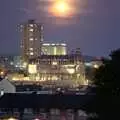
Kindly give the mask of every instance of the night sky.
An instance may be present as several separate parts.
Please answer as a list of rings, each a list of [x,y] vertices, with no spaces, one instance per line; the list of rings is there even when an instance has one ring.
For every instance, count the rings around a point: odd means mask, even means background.
[[[44,23],[44,37],[45,37],[44,41],[51,42],[62,42],[66,41],[66,42],[71,49],[78,47],[80,47],[83,54],[89,55],[98,56],[108,55],[110,51],[116,49],[120,47],[120,0],[78,0],[81,1],[82,5],[77,4],[77,7],[80,6],[80,9],[78,9],[78,13],[70,18],[66,19],[57,18],[53,16],[51,16],[49,12],[44,11],[44,8],[50,4],[47,0],[44,0],[45,2],[42,0],[0,0],[0,54],[19,54],[19,50],[20,36],[17,26],[18,24],[28,20],[29,19],[35,19],[39,22]],[[55,21],[59,21],[59,23],[57,22]]]

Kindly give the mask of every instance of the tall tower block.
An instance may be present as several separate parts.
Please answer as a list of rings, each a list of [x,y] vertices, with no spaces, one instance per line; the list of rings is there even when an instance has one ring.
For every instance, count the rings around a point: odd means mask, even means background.
[[[21,34],[22,32],[21,37],[22,35],[21,40],[21,44],[20,46],[21,50],[21,54],[22,60],[26,61],[33,58],[39,57],[41,55],[41,51],[43,39],[43,25],[42,25],[38,23],[37,24],[35,20],[27,20],[29,21],[20,25],[21,27]]]

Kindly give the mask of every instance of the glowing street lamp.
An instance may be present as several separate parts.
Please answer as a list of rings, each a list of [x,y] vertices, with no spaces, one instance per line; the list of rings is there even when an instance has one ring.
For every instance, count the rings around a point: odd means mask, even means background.
[[[41,120],[39,118],[35,118],[34,120]]]
[[[18,119],[12,118],[7,119],[10,120],[16,120]]]

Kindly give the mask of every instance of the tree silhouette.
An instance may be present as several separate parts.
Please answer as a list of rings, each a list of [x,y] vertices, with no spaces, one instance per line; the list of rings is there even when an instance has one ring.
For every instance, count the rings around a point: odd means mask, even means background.
[[[107,59],[103,59],[103,64],[100,68],[96,70],[95,74],[94,81],[93,81],[96,86],[96,95],[95,100],[92,105],[92,112],[96,113],[98,116],[99,117],[95,119],[103,120],[110,119],[120,119],[120,86],[120,49],[119,49],[115,51],[112,51],[109,58]]]

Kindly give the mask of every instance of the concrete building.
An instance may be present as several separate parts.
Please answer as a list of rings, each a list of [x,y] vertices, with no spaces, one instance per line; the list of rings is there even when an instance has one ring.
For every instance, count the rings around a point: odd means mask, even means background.
[[[41,50],[43,39],[43,26],[40,24],[35,22],[37,21],[34,20],[28,20],[28,22],[26,23],[24,23],[20,25],[20,29],[22,34],[21,37],[22,35],[21,42],[21,47],[20,45],[21,49],[21,55],[23,60],[25,61],[31,58],[37,57],[40,56],[41,52]]]
[[[53,43],[43,43],[42,48],[42,53],[45,55],[66,55],[67,53],[67,45],[64,43],[57,44]]]

